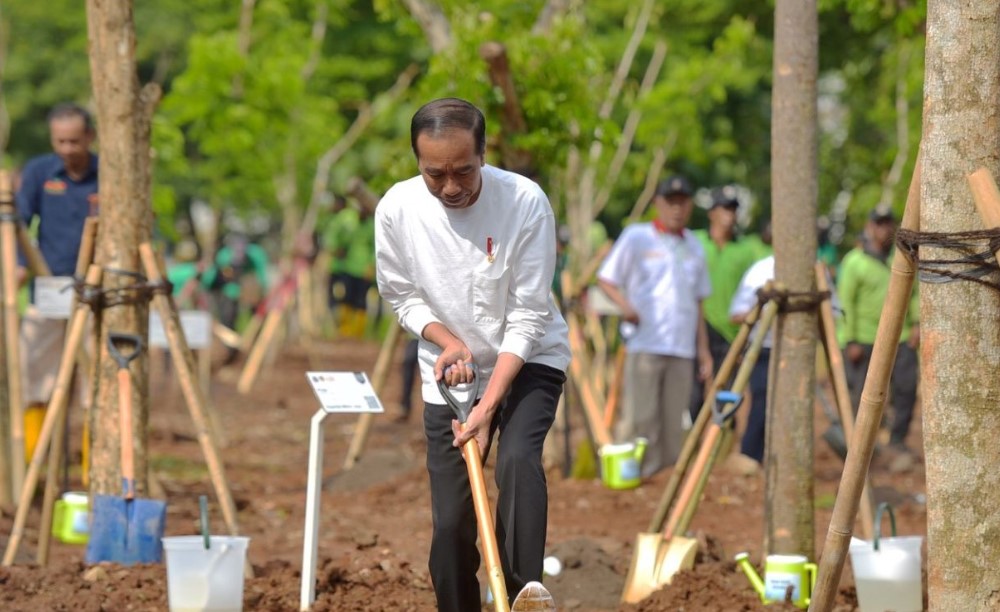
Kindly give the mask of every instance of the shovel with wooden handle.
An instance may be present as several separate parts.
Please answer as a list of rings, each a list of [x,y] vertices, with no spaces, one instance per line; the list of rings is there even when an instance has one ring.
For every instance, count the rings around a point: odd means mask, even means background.
[[[729,378],[745,345],[751,330],[758,320],[760,307],[758,303],[747,316],[712,382],[711,392],[705,395],[705,399],[697,418],[688,433],[670,478],[659,501],[647,531],[637,535],[636,541],[626,583],[626,592],[635,575],[649,575],[653,570],[641,566],[654,560],[663,538],[662,533],[670,508],[674,501],[681,482],[697,450],[698,444],[711,416],[711,407],[716,393]]]
[[[684,481],[662,534],[655,534],[657,539],[647,538],[642,541],[643,549],[636,549],[621,599],[622,603],[637,603],[661,586],[670,582],[678,571],[692,567],[697,549],[697,541],[680,534],[687,526],[680,523],[686,514],[689,521],[693,512],[687,506],[699,503],[700,494],[695,494],[721,439],[724,425],[738,407],[763,344],[777,311],[778,303],[770,300],[762,309],[756,336],[748,349],[730,390],[717,392],[709,398],[713,410],[702,409],[706,420],[711,416],[712,422],[699,449],[694,465],[684,477]]]
[[[477,523],[480,544],[485,562],[488,583],[492,591],[496,612],[509,612],[510,608],[500,559],[494,524],[484,477],[482,456],[476,439],[472,438],[462,446],[461,451],[467,467]],[[474,379],[467,400],[462,403],[458,402],[443,379],[438,381],[438,387],[445,401],[455,414],[463,429],[476,401],[481,381],[477,371],[473,368]]]
[[[131,379],[127,365],[141,354],[143,347],[143,337],[136,335],[112,332],[107,335],[108,351],[118,364],[118,375],[122,487],[122,496],[94,495],[88,544],[85,558],[88,563],[108,561],[129,565],[136,563],[157,563],[161,561],[166,505],[163,501],[136,498],[135,483]],[[118,345],[128,346],[131,350],[123,351]]]

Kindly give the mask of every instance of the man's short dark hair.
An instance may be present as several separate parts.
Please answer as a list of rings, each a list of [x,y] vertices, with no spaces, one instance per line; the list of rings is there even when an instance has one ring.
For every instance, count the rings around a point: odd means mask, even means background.
[[[417,141],[419,135],[425,133],[432,137],[436,136],[449,129],[463,129],[472,132],[475,141],[476,153],[482,156],[485,152],[485,119],[481,111],[475,106],[467,101],[457,98],[441,98],[430,102],[421,107],[414,115],[411,122],[411,146],[414,153],[418,158]]]
[[[78,117],[83,120],[86,131],[92,131],[94,127],[93,121],[91,113],[82,106],[74,103],[61,103],[54,107],[48,114],[47,120],[50,125],[53,120]]]

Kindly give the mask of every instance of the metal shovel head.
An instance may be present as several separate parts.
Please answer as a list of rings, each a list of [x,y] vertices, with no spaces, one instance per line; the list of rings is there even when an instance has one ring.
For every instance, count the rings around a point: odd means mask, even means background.
[[[660,548],[666,544],[660,532],[638,533],[636,539],[632,559],[621,598],[622,603],[636,603],[644,599],[656,589],[656,572]]]
[[[85,558],[87,564],[105,561],[128,565],[139,563],[159,563],[162,558],[162,538],[164,531],[166,503],[158,500],[136,499],[129,500],[118,496],[97,495],[94,499],[90,522],[90,532]]]
[[[696,539],[678,536],[674,536],[667,545],[660,548],[654,588],[670,583],[674,575],[680,571],[693,568],[698,547],[698,543]]]

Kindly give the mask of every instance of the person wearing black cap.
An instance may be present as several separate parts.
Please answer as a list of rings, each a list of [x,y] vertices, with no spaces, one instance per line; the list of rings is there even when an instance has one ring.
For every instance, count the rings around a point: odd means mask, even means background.
[[[693,381],[691,372],[696,363],[705,377],[711,375],[712,365],[701,302],[712,292],[702,247],[691,231],[686,228],[693,206],[691,183],[683,176],[671,176],[658,185],[653,199],[656,215],[652,222],[634,224],[625,228],[598,271],[598,284],[621,309],[626,350],[622,410],[614,431],[616,441],[628,441],[641,436],[649,440],[641,472],[643,477],[649,477],[676,462],[683,438],[682,415],[687,406]]]
[[[896,219],[890,207],[881,205],[871,211],[859,244],[844,256],[838,272],[837,289],[844,313],[838,328],[838,340],[844,352],[846,374],[853,407],[857,411],[870,360],[881,311],[888,291],[893,241]],[[899,451],[909,453],[905,443],[916,402],[918,371],[916,348],[919,341],[918,304],[915,290],[902,332],[890,384],[892,396],[893,415],[890,427],[890,446]]]
[[[693,232],[705,251],[706,262],[713,293],[703,303],[710,351],[716,368],[723,360],[740,327],[732,321],[729,314],[730,304],[744,274],[757,259],[757,254],[752,245],[737,237],[737,212],[740,205],[736,189],[730,185],[711,190],[712,202],[708,212],[709,226]],[[696,419],[704,400],[705,387],[711,382],[711,377],[705,377],[695,368],[695,376],[689,408],[692,421]]]

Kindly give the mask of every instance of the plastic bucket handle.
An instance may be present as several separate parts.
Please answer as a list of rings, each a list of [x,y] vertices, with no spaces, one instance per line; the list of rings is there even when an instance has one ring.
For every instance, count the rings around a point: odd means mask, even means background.
[[[893,511],[891,505],[887,502],[882,502],[876,509],[874,520],[874,524],[873,547],[875,551],[879,551],[879,543],[881,532],[881,521],[883,512],[887,511],[890,519],[891,531],[891,537],[896,537],[896,523]]]

